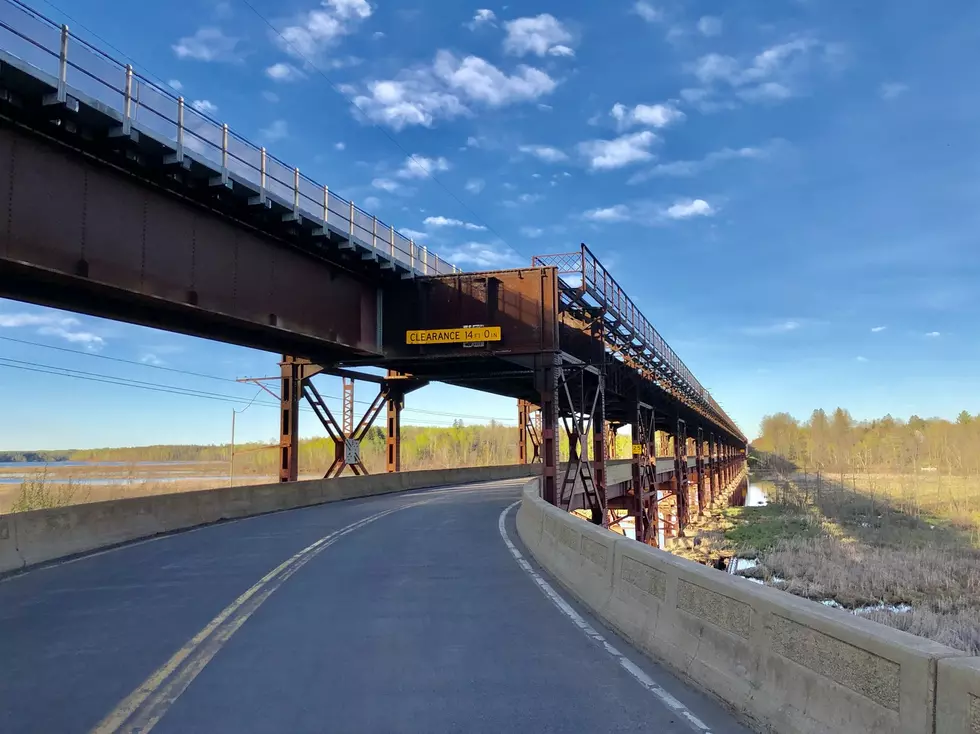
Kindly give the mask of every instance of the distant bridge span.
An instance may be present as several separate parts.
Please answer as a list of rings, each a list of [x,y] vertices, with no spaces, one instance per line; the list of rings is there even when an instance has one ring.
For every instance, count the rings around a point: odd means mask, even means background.
[[[371,215],[189,107],[183,101],[13,0],[0,2],[0,273],[0,295],[282,353],[277,397],[281,400],[280,479],[295,480],[298,472],[298,409],[306,398],[335,442],[338,457],[328,474],[360,470],[359,442],[382,409],[387,411],[388,471],[399,470],[400,414],[406,393],[434,380],[517,398],[521,460],[542,462],[542,497],[566,509],[587,508],[597,524],[609,525],[631,515],[638,540],[655,543],[660,529],[676,534],[738,473],[747,439],[584,244],[572,253],[535,257],[530,268],[465,274]],[[343,416],[336,420],[310,381],[319,372],[378,383],[378,396],[358,425],[353,420],[353,391],[345,386]],[[474,343],[423,344],[405,339],[408,331],[453,329],[476,325],[499,329],[499,339]],[[605,462],[615,454],[614,430],[630,424],[633,467],[630,481],[611,486]],[[367,365],[389,370],[383,379],[358,370]],[[562,440],[568,444],[568,463],[558,464]]]

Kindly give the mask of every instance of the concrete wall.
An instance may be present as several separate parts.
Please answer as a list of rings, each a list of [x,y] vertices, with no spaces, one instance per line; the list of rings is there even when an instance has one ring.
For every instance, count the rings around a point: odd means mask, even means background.
[[[637,647],[730,704],[756,731],[801,734],[861,733],[944,734],[980,734],[980,661],[951,648],[673,556],[594,526],[539,500],[537,480],[527,484],[517,519],[518,532],[532,555],[582,602]]]
[[[541,470],[539,466],[508,466],[408,472],[290,483],[226,488],[132,498],[11,514],[0,517],[0,574],[47,561],[149,536],[224,520],[354,498],[428,487],[526,477]]]

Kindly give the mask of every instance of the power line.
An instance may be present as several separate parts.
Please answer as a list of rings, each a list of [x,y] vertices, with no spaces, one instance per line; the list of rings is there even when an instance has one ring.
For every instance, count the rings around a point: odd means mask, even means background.
[[[91,372],[53,365],[48,365],[5,357],[0,357],[0,366],[9,368],[73,378],[167,393],[240,404],[246,402],[244,398],[195,389]],[[49,348],[59,351],[100,358],[132,365],[166,370],[197,377],[201,377],[238,384],[234,379],[163,367],[125,359],[94,354],[87,352],[0,336],[0,339],[8,340],[27,345]],[[508,420],[497,417],[443,412],[412,408],[405,408],[404,412],[446,417],[508,422]],[[255,403],[267,407],[279,407],[278,403],[264,402]],[[335,396],[325,396],[325,399],[340,402],[342,398]],[[364,405],[371,405],[369,401],[354,401]],[[306,412],[314,412],[308,408],[301,408]]]
[[[201,373],[139,361],[99,354],[91,352],[63,347],[4,336],[0,336],[1,340],[73,354],[91,357],[121,363],[207,379],[229,382],[234,382],[233,378],[227,378],[209,374]]]

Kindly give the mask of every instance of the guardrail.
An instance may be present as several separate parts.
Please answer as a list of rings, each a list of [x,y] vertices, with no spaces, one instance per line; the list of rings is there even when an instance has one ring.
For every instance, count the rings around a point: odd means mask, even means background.
[[[928,640],[697,564],[604,530],[543,502],[538,495],[539,479],[526,484],[516,522],[519,535],[532,556],[601,619],[644,652],[728,703],[757,731],[776,734],[971,734],[980,731],[980,659]]]
[[[131,65],[122,63],[17,0],[1,0],[0,5],[0,60],[17,65],[57,90],[51,100],[76,109],[79,101],[117,119],[126,135],[133,131],[149,136],[174,149],[177,163],[187,158],[216,169],[223,184],[233,180],[258,191],[261,204],[267,199],[338,232],[420,275],[452,274],[460,270],[361,208],[268,153],[265,147],[257,146],[172,93],[134,71]]]

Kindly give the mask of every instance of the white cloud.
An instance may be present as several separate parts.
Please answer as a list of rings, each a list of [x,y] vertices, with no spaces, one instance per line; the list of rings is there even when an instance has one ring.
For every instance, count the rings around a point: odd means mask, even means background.
[[[547,163],[557,163],[567,160],[568,156],[562,151],[554,147],[542,145],[520,145],[519,151],[526,154],[531,155]]]
[[[288,135],[288,126],[285,120],[279,119],[273,121],[269,126],[260,130],[259,135],[265,142],[272,143],[285,139]]]
[[[579,144],[578,149],[589,161],[589,167],[594,170],[610,170],[652,159],[653,155],[649,149],[658,139],[656,135],[648,130],[621,136],[613,140],[598,140],[586,141]]]
[[[524,193],[518,196],[518,201],[523,204],[530,204],[538,202],[544,198],[541,194],[536,194]]]
[[[106,343],[102,337],[92,332],[79,329],[82,325],[79,319],[52,312],[50,313],[26,313],[0,314],[0,328],[18,328],[37,327],[36,333],[43,336],[51,336],[59,338],[71,343],[84,345],[87,349],[96,350]]]
[[[0,328],[17,328],[31,326],[40,326],[49,325],[55,323],[70,325],[78,324],[78,320],[70,317],[60,317],[53,315],[20,313],[16,314],[4,314],[0,313]]]
[[[439,228],[448,227],[457,227],[472,231],[485,231],[487,227],[480,225],[471,223],[456,219],[439,216],[431,216],[425,218],[423,222],[427,226]]]
[[[201,27],[193,36],[189,36],[179,39],[177,43],[171,46],[178,59],[188,59],[209,62],[220,62],[235,63],[243,61],[243,56],[238,48],[241,39],[228,36],[218,27]]]
[[[426,239],[428,235],[424,232],[408,228],[402,228],[397,230],[403,236],[415,241]]]
[[[139,361],[144,364],[155,366],[160,366],[164,365],[164,361],[156,355],[152,353],[146,353],[141,356]]]
[[[336,143],[335,142],[334,148],[339,151],[341,151],[345,150],[346,146],[345,142],[340,141]]]
[[[589,220],[599,222],[619,222],[628,220],[630,217],[630,212],[628,206],[621,204],[610,207],[593,209],[585,213],[584,217]]]
[[[869,361],[867,357],[861,356],[857,356],[856,359],[857,362],[865,363]]]
[[[668,218],[681,220],[699,216],[712,216],[715,212],[708,202],[702,199],[686,199],[679,200],[665,210],[665,213]]]
[[[523,263],[523,259],[510,250],[503,246],[474,242],[468,242],[446,254],[446,259],[450,262],[459,266],[472,266],[478,268],[501,268],[514,267]]]
[[[937,331],[933,331],[925,334],[926,337],[935,338],[940,337],[941,333]]]
[[[760,336],[777,335],[789,333],[798,330],[801,326],[800,322],[793,320],[785,320],[787,321],[777,322],[768,325],[753,327],[745,327],[740,331],[749,336]]]
[[[405,159],[402,166],[395,174],[397,177],[405,179],[422,179],[436,173],[448,171],[451,167],[449,161],[443,157],[430,158],[422,155],[415,154]]]
[[[373,10],[367,0],[323,0],[318,8],[299,14],[292,23],[273,36],[273,40],[288,54],[308,61],[319,57],[323,51],[344,36],[352,33],[360,23],[371,16]]]
[[[451,52],[441,51],[436,56],[434,71],[449,87],[462,93],[471,100],[482,102],[493,107],[503,106],[517,102],[534,100],[554,90],[556,82],[543,71],[524,65],[518,66],[518,72],[509,76],[482,58],[471,56],[458,60]]]
[[[879,88],[879,96],[885,100],[891,100],[896,98],[908,91],[908,87],[905,83],[891,82],[883,83]]]
[[[651,23],[664,21],[664,14],[661,10],[642,0],[638,0],[633,6],[633,11],[644,20]]]
[[[722,33],[723,24],[720,18],[712,16],[702,16],[699,20],[697,26],[699,32],[704,36],[708,37],[717,36]]]
[[[558,84],[545,71],[519,64],[515,73],[509,75],[480,57],[470,56],[460,59],[450,52],[443,50],[438,52],[431,66],[421,66],[401,72],[395,79],[370,81],[366,83],[366,92],[355,96],[354,102],[367,118],[397,130],[410,126],[431,127],[438,119],[450,119],[471,113],[468,103],[476,103],[492,107],[499,107],[535,100],[553,91]]]
[[[523,226],[519,230],[522,236],[533,239],[540,237],[544,233],[543,229],[536,227],[528,226]]]
[[[427,76],[420,75],[414,78],[372,81],[367,84],[368,93],[357,96],[354,101],[358,108],[372,121],[387,125],[397,131],[409,126],[431,127],[437,119],[450,119],[468,113],[468,109],[457,96],[442,89]]]
[[[213,116],[218,112],[218,107],[209,100],[204,99],[202,100],[195,100],[191,102],[192,108],[203,114]]]
[[[262,91],[262,96],[267,102],[275,104],[280,101],[279,95],[274,92],[267,90]]]
[[[887,327],[885,326],[877,326],[871,328],[871,332],[874,333],[879,333],[887,329]]]
[[[78,331],[72,329],[59,326],[45,326],[38,329],[38,334],[48,336],[54,336],[65,340],[71,343],[82,344],[91,349],[96,349],[104,345],[104,338],[90,332]]]
[[[541,14],[534,17],[525,17],[504,23],[506,34],[503,44],[504,52],[521,57],[530,53],[541,57],[547,54],[558,55],[574,55],[574,51],[568,46],[573,40],[573,35],[551,14]],[[555,53],[555,49],[562,50]]]
[[[381,201],[378,197],[372,196],[368,196],[361,202],[367,210],[372,210],[377,209],[381,205]]]
[[[737,159],[757,159],[767,157],[770,153],[770,148],[747,147],[737,149],[725,148],[710,153],[700,160],[683,160],[657,164],[653,169],[635,174],[628,180],[628,184],[637,184],[658,177],[692,177],[715,166],[719,162]]]
[[[478,9],[473,18],[467,25],[472,31],[483,25],[495,25],[496,17],[494,11],[487,9]]]
[[[183,85],[179,80],[175,79],[170,79],[167,83],[168,86],[175,91],[179,92],[183,89]]]
[[[636,126],[645,126],[659,129],[665,127],[674,122],[684,119],[687,115],[670,103],[649,105],[641,104],[631,109],[620,103],[616,103],[611,109],[610,114],[617,122],[620,129]]]
[[[401,188],[401,184],[393,180],[386,178],[375,178],[371,185],[375,188],[392,193],[397,191]]]
[[[265,73],[267,77],[276,81],[286,82],[295,81],[305,78],[303,72],[293,65],[285,62],[278,62],[266,68]]]
[[[483,189],[486,183],[481,179],[469,179],[465,185],[465,189],[472,194],[479,194]]]
[[[696,94],[703,98],[710,95],[710,88],[717,83],[732,88],[740,98],[748,102],[765,101],[782,101],[794,95],[794,82],[809,67],[813,50],[820,48],[824,49],[821,59],[832,66],[840,56],[839,52],[830,53],[836,44],[822,44],[810,38],[797,38],[768,48],[757,54],[746,64],[731,56],[714,53],[703,55],[687,68],[708,89],[696,90],[686,90],[681,94],[691,102],[702,101],[689,99],[687,95]]]
[[[780,101],[788,99],[793,96],[793,91],[785,84],[777,82],[765,82],[756,86],[741,89],[736,92],[737,96],[746,101],[752,102],[761,101]]]

